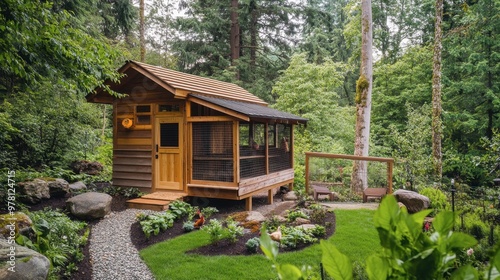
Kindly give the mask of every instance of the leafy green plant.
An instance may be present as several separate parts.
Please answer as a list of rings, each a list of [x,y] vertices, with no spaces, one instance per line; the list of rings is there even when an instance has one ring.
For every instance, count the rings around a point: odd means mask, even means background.
[[[448,201],[448,199],[444,193],[439,189],[432,187],[425,187],[420,190],[419,193],[429,198],[430,202],[430,208],[434,209],[434,213],[437,213],[442,210],[451,209],[450,204]]]
[[[256,253],[260,245],[260,241],[258,237],[254,237],[249,239],[248,240],[245,244],[247,251],[251,253]]]
[[[328,211],[326,208],[322,207],[318,208],[314,208],[310,213],[310,219],[313,223],[320,224],[324,224],[326,219],[326,214],[327,216]]]
[[[280,220],[278,216],[276,215],[274,215],[270,217],[263,222],[262,227],[264,227],[268,229],[269,231],[273,231],[277,230],[278,226],[280,226]]]
[[[124,188],[121,192],[121,194],[127,198],[136,198],[140,197],[145,194],[142,192],[137,188],[131,187],[133,188]]]
[[[173,214],[178,218],[185,216],[187,216],[194,212],[194,208],[188,203],[181,200],[173,200],[169,205],[169,211]]]
[[[230,218],[229,217],[226,221],[226,226],[225,239],[228,239],[230,242],[235,243],[239,237],[243,236],[243,232],[244,228],[240,226],[238,226],[238,222],[237,222]]]
[[[190,232],[194,230],[194,223],[191,221],[187,221],[183,223],[183,228],[184,232]]]
[[[207,225],[206,223],[202,230],[208,233],[211,243],[216,243],[223,239],[224,237],[224,229],[222,224],[219,220],[215,219],[211,219]]]
[[[84,230],[86,226],[86,222],[73,221],[63,213],[52,210],[46,209],[42,211],[31,212],[29,215],[33,222],[32,228],[34,233],[32,236],[27,236],[19,235],[16,239],[17,243],[32,249],[46,256],[50,261],[52,265],[49,274],[49,279],[57,279],[59,275],[63,273],[69,275],[77,269],[75,263],[83,260],[83,253],[81,249],[87,242],[90,230]]]
[[[201,209],[201,212],[205,218],[206,219],[208,219],[215,214],[219,212],[219,210],[215,207],[206,207]]]
[[[156,213],[148,215],[145,217],[141,217],[144,219],[139,222],[146,237],[146,238],[150,238],[151,234],[158,235],[160,231],[163,231],[173,226],[174,221],[176,217],[175,215],[167,211],[166,212]]]
[[[310,219],[309,218],[309,216],[299,209],[297,210],[287,210],[286,216],[288,222],[293,222],[298,218]]]
[[[312,232],[305,229],[301,227],[283,227],[282,232],[281,245],[286,247],[295,248],[301,244],[306,244],[313,243],[317,241]]]
[[[307,230],[309,231],[311,235],[315,237],[322,237],[326,235],[326,228],[323,226],[319,225],[315,225],[315,227]]]

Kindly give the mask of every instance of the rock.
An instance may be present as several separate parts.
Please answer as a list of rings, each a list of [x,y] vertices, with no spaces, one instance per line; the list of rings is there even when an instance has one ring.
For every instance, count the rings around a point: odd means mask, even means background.
[[[56,179],[53,181],[47,181],[48,185],[51,198],[52,197],[63,197],[67,194],[69,193],[69,184],[66,180],[62,179]]]
[[[401,202],[398,202],[399,209],[400,208],[405,208],[406,210],[406,206]]]
[[[310,224],[311,222],[310,220],[303,218],[299,217],[295,219],[294,224],[297,225]]]
[[[20,233],[24,235],[27,235],[32,225],[32,221],[29,216],[22,212],[16,212],[12,214],[14,215],[6,214],[0,215],[0,235],[7,238],[13,234]]]
[[[69,190],[72,192],[77,192],[82,191],[87,189],[87,187],[83,182],[79,181],[74,183],[73,183],[69,185]]]
[[[44,280],[47,278],[50,266],[49,260],[44,256],[37,252],[22,246],[12,243],[12,244],[7,240],[0,239],[0,264],[0,279],[19,280]]]
[[[111,205],[112,197],[108,194],[93,192],[88,192],[73,197],[67,200],[66,203],[67,208],[70,213],[78,218],[86,220],[98,219],[104,217],[111,212]]]
[[[316,225],[314,224],[304,224],[296,226],[297,228],[301,228],[307,230],[316,228]]]
[[[50,199],[50,192],[48,184],[45,180],[39,179],[34,179],[33,181],[19,182],[18,185],[19,191],[22,195],[21,200],[28,203],[35,204],[39,202],[43,199]]]
[[[298,198],[294,191],[291,191],[283,195],[283,200],[288,201],[295,200],[299,199]]]
[[[103,170],[103,166],[101,163],[97,162],[90,162],[85,160],[82,160],[78,161],[74,161],[71,165],[72,171],[78,174],[84,173],[90,175],[97,175]]]
[[[249,211],[246,220],[248,222],[253,221],[260,222],[258,223],[265,221],[266,219],[263,214],[259,213],[261,212],[253,211]]]
[[[408,213],[415,213],[428,208],[430,204],[430,201],[428,197],[424,196],[413,191],[398,189],[400,190],[394,191],[394,195],[398,202],[399,202],[403,203],[406,207],[408,211]]]

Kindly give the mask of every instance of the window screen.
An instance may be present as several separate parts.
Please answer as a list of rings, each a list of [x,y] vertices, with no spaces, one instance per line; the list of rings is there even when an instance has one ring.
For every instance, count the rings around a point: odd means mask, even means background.
[[[163,147],[178,147],[179,145],[179,124],[177,123],[161,123],[160,126],[160,145]]]

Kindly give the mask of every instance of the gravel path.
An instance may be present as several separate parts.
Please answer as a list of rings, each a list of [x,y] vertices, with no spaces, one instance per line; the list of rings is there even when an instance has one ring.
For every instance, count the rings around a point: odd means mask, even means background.
[[[90,241],[90,258],[92,265],[92,280],[141,280],[154,279],[152,274],[140,257],[138,252],[130,239],[130,226],[135,220],[136,213],[141,212],[146,212],[148,211],[133,209],[128,209],[121,212],[112,213],[93,226]]]

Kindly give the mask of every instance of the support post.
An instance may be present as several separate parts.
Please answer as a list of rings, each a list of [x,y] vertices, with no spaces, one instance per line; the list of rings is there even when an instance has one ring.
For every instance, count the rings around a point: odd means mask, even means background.
[[[268,204],[271,204],[269,205],[273,204],[273,189],[269,189],[268,192]]]
[[[245,210],[248,211],[252,211],[252,196],[250,196],[246,198],[245,201]]]

